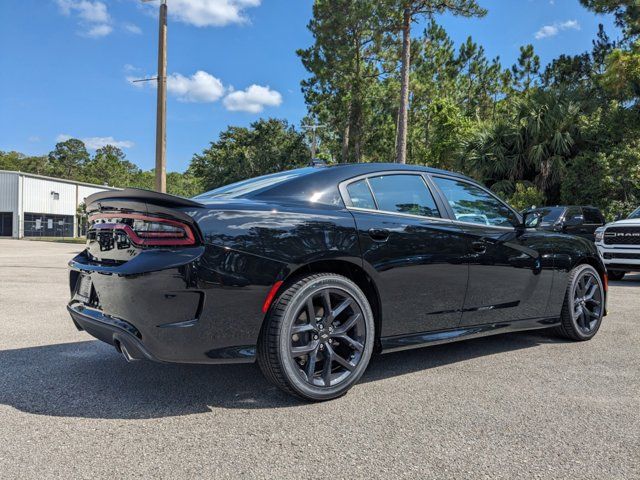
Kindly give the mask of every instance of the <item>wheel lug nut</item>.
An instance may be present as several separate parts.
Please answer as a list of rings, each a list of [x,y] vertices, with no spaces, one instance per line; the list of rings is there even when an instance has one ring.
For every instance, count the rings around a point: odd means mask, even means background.
[[[315,341],[316,340],[318,339],[318,335],[314,335],[313,337]]]

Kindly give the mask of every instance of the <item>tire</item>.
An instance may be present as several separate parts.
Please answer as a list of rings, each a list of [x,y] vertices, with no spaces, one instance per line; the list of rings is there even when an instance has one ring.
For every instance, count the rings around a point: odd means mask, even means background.
[[[258,364],[263,373],[270,382],[285,391],[306,400],[317,401],[329,400],[342,396],[359,380],[366,369],[372,354],[375,336],[375,330],[373,313],[365,295],[355,283],[343,276],[331,273],[320,273],[299,278],[288,285],[278,296],[269,311],[258,342]]]
[[[613,270],[614,271],[609,271],[607,272],[609,280],[615,281],[619,281],[623,279],[625,276],[627,272],[623,271],[619,271]]]
[[[601,326],[604,309],[605,294],[603,284],[599,274],[592,266],[584,264],[576,267],[570,272],[565,298],[561,314],[561,324],[555,331],[562,337],[576,341],[586,341],[594,337]]]

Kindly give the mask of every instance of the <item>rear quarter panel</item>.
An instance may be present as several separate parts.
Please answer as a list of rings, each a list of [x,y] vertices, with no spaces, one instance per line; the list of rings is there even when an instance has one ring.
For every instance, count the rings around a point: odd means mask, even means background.
[[[207,355],[212,358],[234,354],[225,348],[256,345],[264,316],[262,306],[272,286],[279,280],[283,280],[301,266],[318,260],[341,260],[361,264],[360,252],[354,220],[348,211],[338,208],[315,208],[302,205],[293,207],[270,204],[258,204],[251,207],[246,206],[200,209],[186,212],[196,220],[205,243],[203,254],[195,265],[195,279],[198,290],[204,292],[205,300],[197,329],[209,351]]]

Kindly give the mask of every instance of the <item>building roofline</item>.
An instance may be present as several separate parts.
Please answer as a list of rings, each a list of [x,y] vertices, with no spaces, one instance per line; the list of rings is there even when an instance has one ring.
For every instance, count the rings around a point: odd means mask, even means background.
[[[107,190],[117,191],[123,189],[116,187],[108,186],[89,183],[48,176],[42,175],[19,171],[1,170],[0,169],[0,173],[5,173],[14,174],[22,176],[60,182],[69,184],[100,188]]]

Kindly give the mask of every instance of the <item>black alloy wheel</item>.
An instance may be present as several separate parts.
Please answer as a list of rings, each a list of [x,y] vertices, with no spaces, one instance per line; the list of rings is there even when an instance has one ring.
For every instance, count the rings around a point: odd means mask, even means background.
[[[299,370],[301,377],[311,385],[326,387],[338,384],[347,379],[356,368],[361,359],[366,339],[366,327],[362,310],[352,296],[345,291],[331,288],[324,288],[309,295],[304,305],[300,307],[295,321],[290,328],[290,343],[289,354]]]
[[[575,340],[589,340],[595,335],[600,327],[604,313],[605,305],[605,294],[602,280],[599,274],[592,266],[584,264],[573,269],[569,276],[569,280],[561,317],[561,324],[558,330],[562,336]]]
[[[281,293],[272,308],[262,332],[258,355],[259,365],[269,380],[286,391],[310,400],[325,400],[335,398],[343,394],[360,378],[367,366],[373,349],[374,331],[373,315],[366,297],[356,284],[347,278],[336,274],[325,273],[308,276],[294,283]]]
[[[603,300],[603,293],[599,287],[597,272],[586,271],[581,274],[576,283],[574,290],[573,315],[576,322],[581,331],[587,335],[591,333],[599,321],[602,316]]]

